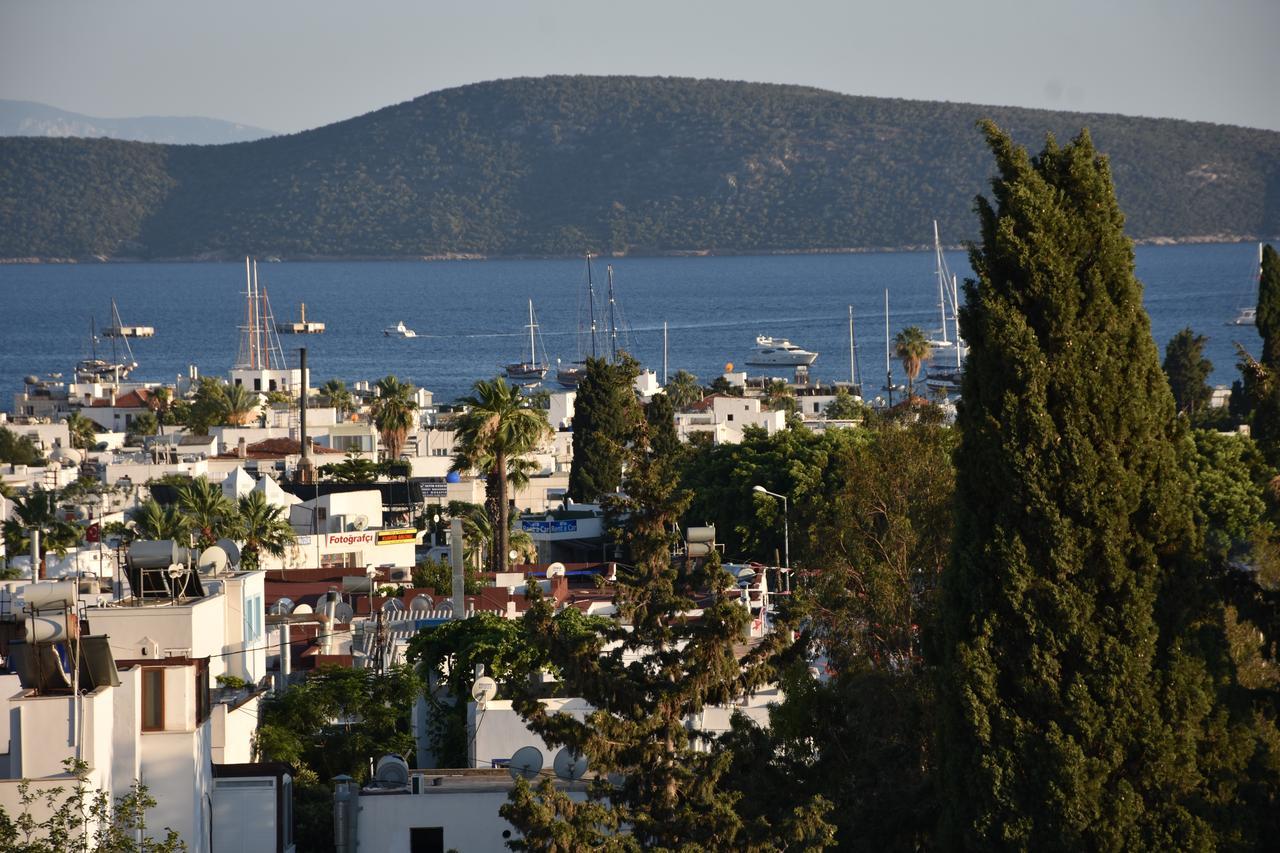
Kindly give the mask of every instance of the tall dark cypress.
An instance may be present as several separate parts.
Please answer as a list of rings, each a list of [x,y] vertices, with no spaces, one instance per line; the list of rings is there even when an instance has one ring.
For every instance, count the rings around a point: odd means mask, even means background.
[[[1261,363],[1273,371],[1280,370],[1280,254],[1270,245],[1265,245],[1262,255],[1256,318],[1257,329],[1263,340]]]
[[[982,241],[969,250],[977,281],[969,281],[960,325],[970,346],[958,422],[956,526],[952,569],[945,574],[940,653],[944,683],[940,738],[945,844],[955,847],[1039,849],[1186,849],[1204,844],[1207,830],[1181,803],[1182,793],[1194,780],[1194,747],[1176,745],[1166,718],[1155,603],[1175,556],[1193,539],[1189,481],[1176,456],[1174,403],[1163,376],[1106,160],[1098,156],[1086,131],[1064,148],[1051,140],[1035,159],[990,122],[983,127],[998,167],[991,199],[977,199]]]
[[[637,373],[636,361],[626,357],[613,365],[604,359],[588,358],[586,362],[586,374],[577,388],[573,420],[573,455],[568,490],[570,498],[579,502],[592,502],[617,491],[622,481],[622,470],[628,443],[632,440],[642,414],[633,389],[633,382]]]

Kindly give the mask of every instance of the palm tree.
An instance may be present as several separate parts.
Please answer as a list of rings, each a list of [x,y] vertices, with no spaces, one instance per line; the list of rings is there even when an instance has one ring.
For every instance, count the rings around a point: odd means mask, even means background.
[[[295,532],[283,514],[284,509],[267,501],[264,493],[252,491],[239,499],[236,535],[243,543],[240,564],[242,568],[251,569],[259,568],[262,553],[278,557],[283,555],[287,546],[297,541]]]
[[[177,506],[188,519],[197,536],[201,547],[210,547],[218,540],[234,533],[237,521],[237,506],[225,496],[219,486],[211,483],[206,477],[199,477],[178,486]]]
[[[701,401],[704,396],[703,388],[699,384],[696,376],[685,370],[679,370],[671,378],[669,382],[664,386],[664,390],[676,411]]]
[[[126,431],[128,435],[142,437],[156,435],[159,429],[159,422],[155,414],[150,411],[144,411],[134,417]]]
[[[795,413],[797,409],[797,401],[793,390],[783,380],[773,380],[767,384],[763,390],[763,401],[771,410],[782,410],[790,414]]]
[[[97,426],[90,420],[78,412],[73,412],[65,419],[70,435],[71,446],[76,449],[87,450],[92,448],[96,443]]]
[[[924,362],[929,358],[930,348],[927,339],[921,329],[915,325],[904,329],[895,336],[895,352],[902,362],[904,370],[908,379],[908,397],[912,396],[915,379],[918,375]]]
[[[340,418],[353,410],[353,397],[341,379],[329,379],[319,390],[319,396],[329,404],[332,408],[336,409]]]
[[[132,538],[148,540],[162,540],[169,539],[185,542],[191,529],[191,520],[180,512],[176,505],[162,505],[150,497],[130,513],[133,526],[131,534]]]
[[[36,485],[25,497],[13,497],[11,515],[3,524],[3,532],[7,553],[13,557],[30,551],[29,531],[34,530],[40,531],[38,563],[32,570],[32,580],[42,578],[45,555],[51,551],[62,557],[81,540],[81,527],[62,519],[58,511],[59,495],[56,491],[47,491]]]
[[[507,487],[510,477],[510,462],[529,454],[551,431],[544,412],[530,407],[515,388],[500,377],[491,380],[479,380],[473,386],[473,394],[459,401],[469,408],[458,422],[456,430],[456,453],[452,470],[461,471],[475,468],[486,471],[486,489],[497,489],[494,498],[496,539],[490,561],[494,571],[506,571],[510,541],[510,524]]]
[[[371,408],[374,423],[379,431],[387,459],[398,459],[409,429],[414,425],[414,412],[417,408],[417,403],[411,398],[416,389],[412,385],[402,382],[392,374],[377,382],[378,395]]]
[[[242,385],[227,385],[223,390],[223,396],[221,417],[222,423],[230,425],[243,426],[250,423],[257,418],[261,404],[257,394],[250,392]]]

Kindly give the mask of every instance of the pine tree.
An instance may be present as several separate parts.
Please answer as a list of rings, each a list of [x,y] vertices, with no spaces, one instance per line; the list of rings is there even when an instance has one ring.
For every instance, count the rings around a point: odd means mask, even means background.
[[[1160,368],[1107,162],[1096,154],[1086,131],[1065,148],[1050,140],[1035,159],[991,123],[983,126],[998,167],[991,200],[977,199],[982,239],[969,253],[978,280],[967,282],[961,332],[970,345],[958,422],[956,526],[952,569],[945,574],[940,653],[944,679],[940,751],[944,842],[953,846],[1047,849],[1193,849],[1213,842],[1207,826],[1186,805],[1197,782],[1195,735],[1184,721],[1170,722],[1191,674],[1166,684],[1158,665],[1169,653],[1160,645],[1155,603],[1177,555],[1193,538],[1189,479],[1176,454],[1174,404]]]
[[[673,460],[650,450],[648,428],[640,427],[630,446],[625,493],[612,509],[625,517],[630,563],[618,565],[617,602],[625,624],[615,624],[587,639],[558,625],[548,601],[537,597],[526,617],[527,634],[560,673],[563,693],[582,697],[598,710],[582,722],[561,714],[549,714],[531,693],[516,697],[515,705],[530,727],[552,746],[562,745],[587,758],[589,768],[599,774],[586,802],[573,802],[546,779],[534,790],[521,780],[500,813],[523,833],[514,849],[567,852],[602,847],[613,850],[737,850],[820,849],[830,838],[825,802],[799,803],[785,827],[747,827],[735,808],[736,796],[718,784],[731,762],[728,753],[698,751],[687,721],[708,705],[727,703],[760,685],[769,672],[764,662],[775,649],[777,635],[740,662],[733,649],[750,616],[733,593],[732,580],[717,559],[672,562],[673,529],[689,499],[678,487]]]
[[[587,358],[586,374],[578,388],[574,404],[573,429],[573,458],[569,481],[569,496],[577,502],[593,502],[618,490],[622,480],[622,469],[627,443],[640,416],[639,406],[632,387],[639,368],[633,359],[626,357],[612,364],[603,359]]]
[[[1180,331],[1168,342],[1162,367],[1167,377],[1178,411],[1189,414],[1196,414],[1207,406],[1212,393],[1206,381],[1213,371],[1213,364],[1202,355],[1207,338],[1202,335],[1197,335],[1188,327]]]

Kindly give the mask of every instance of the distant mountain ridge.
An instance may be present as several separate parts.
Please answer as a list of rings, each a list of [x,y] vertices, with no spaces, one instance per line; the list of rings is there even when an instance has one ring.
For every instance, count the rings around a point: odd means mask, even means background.
[[[34,102],[0,99],[0,136],[105,138],[171,144],[221,144],[251,141],[275,135],[274,131],[217,119],[198,117],[156,117],[102,118],[89,116]]]
[[[986,191],[994,166],[974,122],[988,116],[1037,151],[1049,132],[1065,140],[1087,125],[1098,148],[1109,155],[1131,236],[1138,239],[1250,239],[1280,235],[1280,132],[1181,121],[848,96],[806,87],[673,78],[550,77],[505,80],[445,90],[315,130],[235,145],[196,147],[78,139],[0,138],[0,258],[232,258],[248,254],[287,258],[569,255],[583,252],[634,253],[831,251],[918,246],[930,242],[933,218],[951,243],[976,236],[973,197]]]

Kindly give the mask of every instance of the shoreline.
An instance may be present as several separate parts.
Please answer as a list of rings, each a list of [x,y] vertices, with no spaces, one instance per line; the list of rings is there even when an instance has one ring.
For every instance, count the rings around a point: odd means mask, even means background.
[[[933,251],[933,244],[907,244],[895,246],[771,249],[689,249],[616,253],[598,253],[597,257],[613,259],[638,258],[740,257],[770,257],[800,255],[874,254],[922,252]],[[272,253],[269,257],[278,257],[280,262],[348,263],[353,262],[406,262],[581,260],[582,254],[522,254],[444,253],[429,255],[295,255],[286,257]],[[0,258],[0,265],[55,265],[220,263],[239,262],[245,255],[196,255],[152,258],[96,255],[77,257],[33,256]],[[1178,237],[1156,236],[1131,239],[1134,246],[1163,246],[1221,244],[1280,241],[1280,236],[1264,237],[1253,235],[1215,234]],[[942,246],[946,251],[964,251],[967,247],[963,244],[952,243]]]

